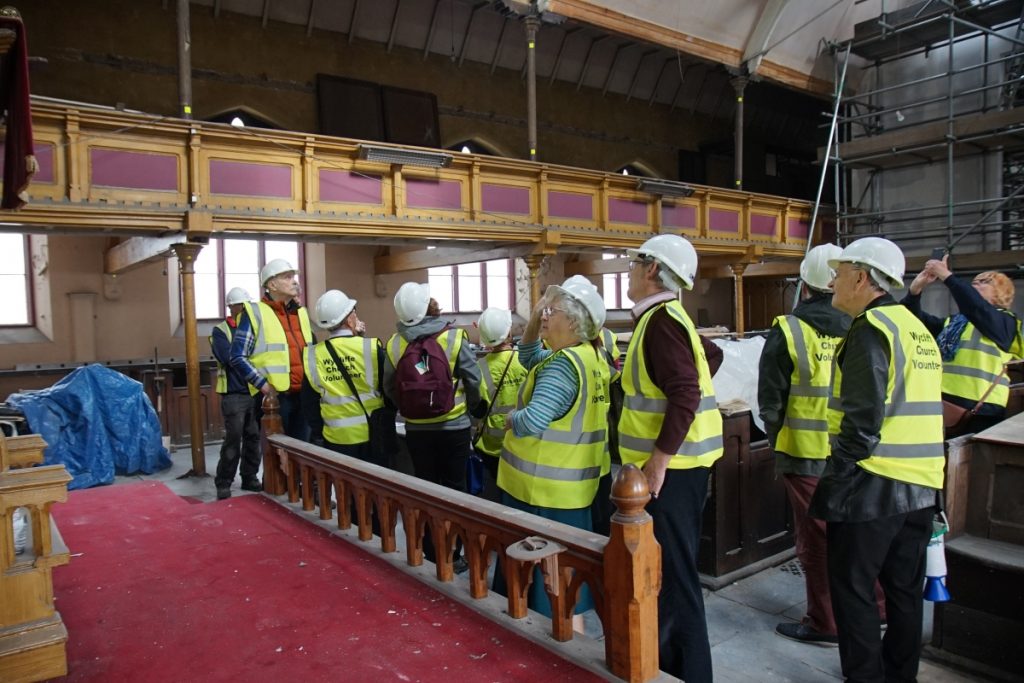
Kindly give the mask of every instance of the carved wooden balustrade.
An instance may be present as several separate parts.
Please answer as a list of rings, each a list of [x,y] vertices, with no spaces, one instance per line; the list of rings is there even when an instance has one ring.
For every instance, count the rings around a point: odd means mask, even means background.
[[[453,557],[457,537],[462,539],[469,567],[469,595],[475,600],[488,596],[487,577],[493,551],[500,558],[508,588],[508,614],[516,619],[527,616],[527,593],[535,566],[540,567],[552,608],[552,636],[559,642],[573,638],[572,617],[582,585],[588,584],[605,632],[605,661],[612,674],[631,681],[646,681],[658,676],[657,594],[660,588],[661,558],[651,518],[643,509],[649,498],[645,476],[634,466],[625,466],[612,487],[612,498],[617,508],[609,538],[545,519],[352,458],[282,435],[277,399],[267,398],[264,402],[263,432],[269,435],[264,453],[264,492],[274,495],[286,494],[292,503],[302,502],[302,509],[328,521],[336,514],[340,530],[356,524],[360,541],[372,541],[372,510],[379,520],[381,550],[386,553],[397,552],[396,527],[400,518],[404,526],[407,564],[418,567],[424,561],[423,539],[428,527],[436,553],[436,579],[444,583],[454,580]],[[519,545],[518,553],[507,549],[530,537],[542,537],[548,546],[537,553]],[[357,513],[353,521],[351,500]]]
[[[49,507],[56,502],[64,502],[67,497],[67,484],[71,479],[63,465],[35,467],[29,465],[41,463],[45,442],[36,435],[7,438],[0,434],[0,679],[6,683],[49,679],[67,674],[66,650],[67,633],[59,613],[55,611],[52,583],[52,568],[69,562],[69,553],[51,520]],[[13,531],[13,514],[19,507],[28,511],[31,543],[21,555],[15,553]]]

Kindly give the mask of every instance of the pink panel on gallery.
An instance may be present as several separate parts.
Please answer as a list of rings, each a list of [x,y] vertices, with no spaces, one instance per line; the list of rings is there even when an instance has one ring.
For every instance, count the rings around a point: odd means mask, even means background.
[[[613,197],[608,200],[609,221],[620,223],[625,223],[641,225],[646,225],[648,221],[648,203],[644,201],[627,200]]]
[[[709,230],[717,232],[739,233],[739,212],[712,208],[709,211]]]
[[[805,239],[808,235],[809,222],[801,220],[797,218],[788,218],[787,229],[788,237]]]
[[[292,198],[292,166],[220,160],[212,159],[210,163],[210,189],[212,194],[238,195],[258,197],[285,198]]]
[[[776,233],[776,217],[757,214],[751,214],[750,221],[750,233],[755,235],[768,236],[774,236]]]
[[[380,177],[338,170],[319,169],[319,199],[322,201],[371,204],[379,205],[383,203],[382,194],[382,182]]]
[[[462,208],[460,183],[456,181],[448,181],[427,179],[407,178],[405,182],[406,188],[406,206],[413,208],[447,209],[458,210]]]
[[[688,205],[675,205],[667,203],[663,203],[662,210],[662,225],[666,227],[685,229],[697,229],[697,211],[696,207]]]
[[[482,210],[486,212],[508,213],[526,215],[530,214],[530,189],[523,187],[485,183],[481,183],[481,198]]]
[[[588,220],[593,220],[593,201],[592,196],[587,194],[564,192],[548,190],[548,214],[553,217],[572,218]]]
[[[178,191],[178,157],[175,155],[125,151],[99,148],[90,148],[91,185],[96,186],[115,187],[159,191]]]
[[[55,146],[50,143],[44,143],[34,142],[34,152],[38,165],[38,170],[32,177],[31,182],[50,183],[55,182],[54,177],[54,152]],[[0,177],[2,177],[4,166],[5,146],[0,141]]]

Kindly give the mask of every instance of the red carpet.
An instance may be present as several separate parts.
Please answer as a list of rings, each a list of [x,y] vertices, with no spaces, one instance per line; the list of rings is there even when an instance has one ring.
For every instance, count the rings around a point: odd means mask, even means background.
[[[205,505],[190,504],[160,484],[147,482],[71,492],[67,503],[54,506],[54,516],[72,556],[71,564],[54,571],[56,603],[69,632],[67,681],[383,681],[527,681],[598,680],[593,675],[507,631],[377,559],[307,523],[261,496],[244,496]]]

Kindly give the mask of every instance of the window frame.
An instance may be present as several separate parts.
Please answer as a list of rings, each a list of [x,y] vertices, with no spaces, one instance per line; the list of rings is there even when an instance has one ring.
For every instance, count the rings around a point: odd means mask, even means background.
[[[32,235],[28,233],[5,233],[19,235],[22,239],[22,246],[25,287],[26,311],[26,320],[22,323],[6,324],[0,323],[0,329],[16,331],[34,328],[36,319],[36,306],[32,272]]]
[[[225,279],[225,255],[223,246],[226,241],[255,241],[257,245],[257,273],[266,263],[266,242],[294,242],[297,246],[298,261],[297,266],[301,294],[306,293],[305,266],[305,243],[299,240],[270,240],[262,239],[250,240],[225,236],[216,238],[217,284],[217,299],[220,303],[221,315],[215,318],[207,318],[197,317],[197,323],[209,323],[222,321],[224,317],[223,311],[226,294]],[[179,311],[182,320],[184,319],[183,300],[179,295]],[[262,298],[262,287],[256,292],[249,292],[258,300]],[[203,249],[209,248],[209,243]]]
[[[606,296],[605,290],[608,277],[614,277],[615,286],[614,293],[615,306],[606,306],[608,310],[630,310],[635,302],[623,306],[623,300],[625,295],[624,290],[628,289],[628,284],[629,270],[621,272],[603,273],[601,278],[602,294],[603,300]],[[618,258],[621,254],[609,253],[602,253],[602,259],[607,260]]]
[[[514,269],[514,259],[510,257],[503,259],[492,259],[481,261],[432,267],[427,269],[428,282],[433,270],[450,269],[450,273],[443,274],[452,278],[452,310],[446,312],[454,314],[478,314],[490,307],[497,307],[512,310],[514,305],[515,288]],[[459,269],[473,266],[479,267],[478,273],[463,273],[463,275],[474,275],[480,278],[480,300],[483,307],[479,310],[461,309],[459,305]],[[508,284],[508,295],[506,301],[499,303],[488,301],[487,282],[489,275],[485,266],[492,261],[505,261],[505,271],[504,275]]]

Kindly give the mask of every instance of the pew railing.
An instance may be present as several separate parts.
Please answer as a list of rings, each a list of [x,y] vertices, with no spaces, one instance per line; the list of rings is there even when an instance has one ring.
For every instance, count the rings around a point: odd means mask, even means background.
[[[8,438],[0,434],[0,680],[7,682],[43,680],[65,675],[67,671],[66,652],[67,631],[53,603],[52,568],[69,562],[70,555],[50,517],[51,504],[67,500],[67,483],[71,480],[63,465],[29,467],[42,461],[45,442],[36,435]],[[27,510],[31,542],[22,554],[15,553],[13,518],[18,507]]]
[[[573,639],[572,616],[583,585],[588,585],[604,628],[605,662],[611,674],[630,681],[648,681],[658,676],[657,596],[660,588],[661,566],[660,548],[654,538],[652,518],[643,509],[650,498],[645,476],[634,466],[624,466],[612,486],[612,499],[617,509],[612,520],[609,538],[523,512],[362,461],[283,435],[277,398],[267,396],[263,403],[263,431],[268,441],[264,450],[264,492],[284,496],[321,520],[336,518],[340,530],[356,525],[360,542],[373,540],[373,511],[378,520],[381,552],[397,552],[396,528],[400,518],[404,528],[406,561],[412,567],[423,565],[425,533],[429,533],[435,549],[436,580],[449,583],[454,579],[453,556],[458,538],[463,542],[469,567],[469,596],[477,601],[488,596],[487,577],[493,552],[498,558],[508,586],[508,614],[515,619],[527,617],[527,594],[535,566],[539,566],[552,608],[552,637],[561,643]],[[536,555],[508,550],[529,538],[540,538],[545,548]]]

